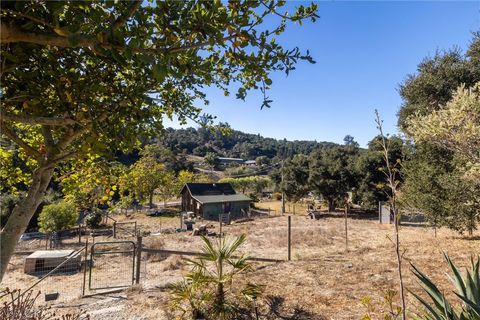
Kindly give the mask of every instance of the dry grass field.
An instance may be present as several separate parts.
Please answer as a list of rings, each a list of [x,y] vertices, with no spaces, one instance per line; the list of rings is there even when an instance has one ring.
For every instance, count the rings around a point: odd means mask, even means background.
[[[366,310],[360,301],[367,296],[371,297],[376,307],[376,316],[381,320],[383,294],[389,289],[398,290],[394,246],[390,239],[393,234],[393,226],[382,225],[374,220],[357,216],[349,218],[349,249],[345,251],[344,222],[341,214],[328,216],[319,220],[308,219],[303,215],[292,216],[292,260],[276,263],[254,263],[254,270],[238,281],[252,281],[266,285],[262,308],[264,313],[269,304],[278,307],[279,313],[287,319],[360,319]],[[179,280],[189,268],[180,256],[162,257],[158,255],[145,255],[142,268],[142,285],[115,295],[75,300],[72,304],[88,310],[93,319],[168,319],[168,285]],[[414,264],[430,276],[453,299],[453,288],[445,274],[449,270],[443,258],[443,252],[447,252],[459,266],[467,266],[471,255],[480,254],[480,243],[478,239],[466,239],[448,230],[440,229],[435,237],[432,229],[413,224],[401,227],[401,245],[403,250],[405,283],[408,290],[421,292],[411,272],[410,263]],[[223,231],[230,236],[247,233],[247,241],[239,251],[254,257],[287,259],[287,216],[278,216],[224,226]],[[179,226],[179,218],[159,218],[136,215],[120,220],[136,220],[140,229],[160,234],[144,237],[145,247],[192,251],[199,251],[202,245],[200,237],[194,237],[185,232],[177,233],[172,231]],[[412,295],[407,293],[407,301],[410,310],[418,310]],[[218,231],[218,223],[212,223],[212,229]],[[304,317],[292,317],[296,310]],[[10,270],[11,277],[21,271]]]

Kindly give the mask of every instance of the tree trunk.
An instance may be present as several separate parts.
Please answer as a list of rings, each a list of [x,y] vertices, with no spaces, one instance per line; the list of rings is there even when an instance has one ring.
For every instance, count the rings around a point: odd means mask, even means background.
[[[222,306],[224,305],[225,297],[224,289],[223,284],[222,282],[218,283],[217,285],[216,302],[217,306]]]
[[[328,210],[329,212],[333,212],[335,211],[335,207],[334,200],[332,199],[328,199]]]
[[[149,207],[152,208],[153,206],[153,198],[154,192],[151,192],[149,196]]]
[[[42,201],[53,174],[54,169],[52,168],[39,167],[34,172],[32,176],[32,183],[25,198],[16,205],[4,228],[0,231],[0,282],[2,280],[7,268],[9,261],[22,234],[26,229],[33,215]]]

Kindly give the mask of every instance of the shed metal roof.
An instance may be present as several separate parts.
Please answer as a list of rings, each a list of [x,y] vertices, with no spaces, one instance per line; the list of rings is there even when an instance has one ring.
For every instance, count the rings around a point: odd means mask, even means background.
[[[252,202],[251,198],[248,197],[243,194],[234,194],[230,195],[220,195],[198,196],[194,196],[192,197],[202,204],[213,203],[234,202],[242,202],[247,201]]]
[[[184,188],[187,187],[190,192],[192,196],[200,196],[221,195],[231,195],[235,194],[235,190],[233,188],[230,183],[187,183]],[[183,193],[183,188],[182,191]]]

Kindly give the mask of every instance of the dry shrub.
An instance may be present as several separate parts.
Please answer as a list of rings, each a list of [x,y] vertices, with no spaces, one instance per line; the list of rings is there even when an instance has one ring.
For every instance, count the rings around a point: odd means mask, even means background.
[[[184,260],[179,256],[173,256],[173,255],[167,258],[166,258],[162,266],[162,271],[166,271],[175,270],[181,269],[184,265]]]
[[[6,298],[8,301],[3,302],[3,304],[0,308],[0,319],[17,320],[86,320],[91,318],[83,311],[62,314],[58,314],[46,306],[38,307],[35,306],[36,300],[40,294],[40,292],[35,293],[31,290],[23,292],[17,289],[12,291],[8,287],[0,292],[0,298]]]
[[[150,239],[150,240],[146,246],[149,249],[160,250],[164,249],[165,245],[165,243],[163,239],[158,237],[155,237]],[[152,262],[156,262],[165,260],[166,256],[165,254],[161,253],[157,253],[147,252],[146,255],[147,259]]]
[[[138,294],[142,292],[143,290],[143,286],[140,284],[135,284],[130,286],[124,291],[128,294]]]
[[[369,252],[373,250],[371,247],[367,246],[362,246],[364,247],[361,247],[357,250],[356,251],[357,254],[364,254]]]

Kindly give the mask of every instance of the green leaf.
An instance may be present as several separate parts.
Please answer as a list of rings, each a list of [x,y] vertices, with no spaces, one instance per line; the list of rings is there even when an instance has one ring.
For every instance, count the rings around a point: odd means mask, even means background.
[[[152,70],[154,78],[159,82],[163,82],[167,74],[167,69],[165,65],[159,64],[155,64]]]

